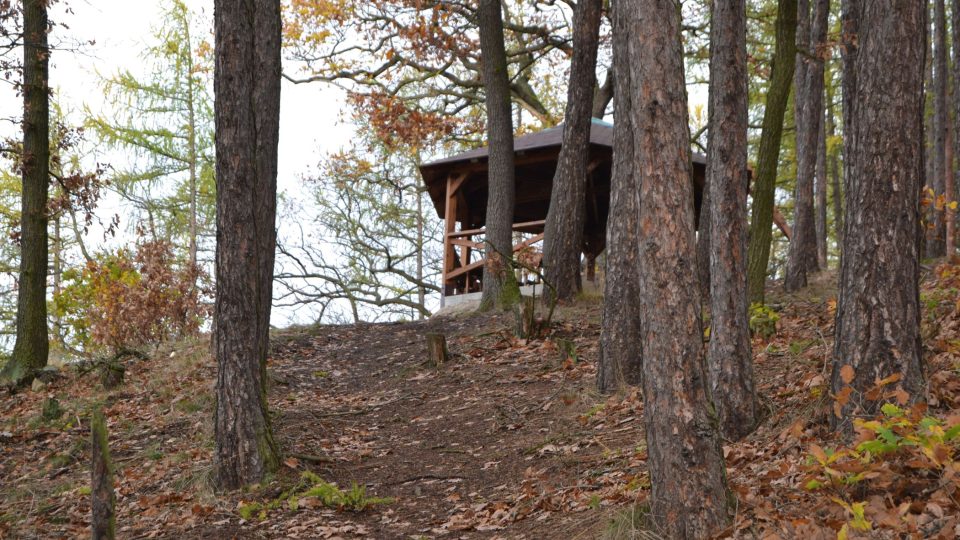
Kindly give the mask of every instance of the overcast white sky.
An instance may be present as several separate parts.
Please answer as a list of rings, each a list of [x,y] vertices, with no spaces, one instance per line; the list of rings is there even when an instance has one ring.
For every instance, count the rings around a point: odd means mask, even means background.
[[[107,75],[126,68],[137,74],[141,53],[152,37],[152,28],[159,23],[163,0],[64,0],[51,13],[52,19],[69,27],[65,29],[58,25],[51,37],[51,44],[94,41],[94,45],[82,45],[78,51],[54,51],[51,58],[50,84],[57,91],[60,104],[76,124],[83,120],[79,115],[85,105],[98,112],[103,106],[104,102],[97,72]],[[302,176],[314,168],[323,154],[342,148],[350,142],[351,127],[340,122],[342,91],[320,83],[295,85],[284,80],[282,88],[278,186],[291,197],[299,196]],[[9,85],[0,85],[0,118],[18,117],[22,108],[22,102]],[[208,21],[212,21],[213,0],[185,0],[186,4]],[[19,126],[5,122],[0,124],[0,137],[10,136],[19,137]],[[115,201],[104,200],[99,211],[104,215],[111,215],[118,210]],[[275,324],[283,324],[298,318],[281,309],[274,318]],[[279,213],[278,225],[298,217]],[[92,231],[89,241],[95,245],[102,235]],[[207,31],[212,43],[212,25]],[[69,7],[73,13],[65,13],[64,7]],[[110,155],[105,161],[113,162]]]
[[[152,37],[151,28],[159,23],[163,0],[62,0],[52,12],[50,17],[69,28],[57,26],[51,39],[52,44],[94,41],[94,45],[82,45],[79,51],[54,51],[51,60],[51,85],[57,92],[63,109],[74,115],[70,120],[81,122],[79,115],[85,105],[98,112],[104,104],[97,71],[105,75],[127,68],[136,73],[140,62],[140,54]],[[294,198],[303,194],[300,188],[302,176],[312,170],[324,154],[344,147],[350,143],[352,128],[340,121],[340,111],[343,100],[342,91],[321,83],[297,85],[284,81],[282,86],[278,184],[281,191]],[[23,104],[9,85],[0,85],[0,118],[18,117]],[[185,0],[186,4],[206,21],[212,21],[213,0]],[[19,126],[4,121],[0,125],[0,136],[19,136]],[[284,324],[299,318],[282,309],[274,318],[274,324]],[[692,88],[691,104],[705,101],[705,89]],[[280,212],[277,223],[281,228],[291,220],[301,218]],[[102,201],[101,210],[104,215],[112,215],[116,210],[109,201]],[[89,241],[94,244],[103,236],[94,232]],[[212,42],[212,27],[205,29]],[[100,161],[112,162],[112,155]],[[296,67],[287,65],[285,69],[290,72]],[[67,6],[73,13],[64,13]]]

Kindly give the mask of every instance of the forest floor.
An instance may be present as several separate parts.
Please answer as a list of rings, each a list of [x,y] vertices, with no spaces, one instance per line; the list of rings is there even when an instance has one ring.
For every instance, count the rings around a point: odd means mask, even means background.
[[[270,481],[246,491],[216,496],[210,487],[214,366],[205,342],[161,347],[149,360],[130,362],[123,386],[105,392],[94,375],[68,370],[44,388],[0,395],[0,538],[89,537],[89,416],[93,406],[104,406],[116,469],[118,538],[521,538],[532,539],[657,538],[629,532],[649,495],[642,399],[635,390],[607,398],[594,391],[600,299],[586,298],[560,310],[548,339],[524,341],[511,336],[512,320],[504,315],[459,315],[412,323],[321,326],[278,331],[272,340],[269,399],[276,437],[285,455],[282,468]],[[826,274],[799,295],[771,294],[765,316],[777,332],[753,338],[758,389],[770,413],[758,430],[743,441],[723,445],[735,506],[735,522],[721,537],[833,539],[844,533],[851,538],[955,538],[960,531],[955,444],[906,444],[917,419],[906,414],[887,430],[899,437],[900,446],[878,458],[841,451],[828,426],[834,399],[828,392],[835,300],[832,275]],[[960,422],[954,410],[960,402],[960,268],[947,266],[925,272],[923,325],[928,364],[930,415],[945,425]],[[426,365],[425,333],[445,333],[453,359],[438,369]],[[63,414],[41,415],[44,399],[57,398]],[[577,354],[563,359],[556,343],[572,340]]]

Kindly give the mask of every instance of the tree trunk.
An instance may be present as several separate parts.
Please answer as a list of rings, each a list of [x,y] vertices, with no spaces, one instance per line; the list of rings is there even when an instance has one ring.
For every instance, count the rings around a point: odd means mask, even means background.
[[[728,439],[738,440],[752,431],[758,423],[760,407],[755,392],[746,287],[747,192],[749,183],[747,163],[747,134],[748,80],[746,58],[746,21],[745,0],[730,0],[714,2],[711,23],[711,38],[708,147],[706,173],[707,183],[711,186],[710,277],[711,332],[708,353],[709,383],[723,433]]]
[[[519,288],[511,265],[512,253],[512,232],[515,198],[515,180],[513,138],[510,95],[501,8],[497,0],[480,0],[477,13],[480,32],[483,83],[486,93],[487,125],[489,150],[488,167],[488,196],[486,213],[485,254],[487,260],[483,270],[483,289],[480,306],[480,310],[508,309],[520,300]]]
[[[947,94],[949,85],[948,60],[946,45],[946,27],[945,0],[934,0],[933,75],[933,99],[934,103],[933,126],[933,179],[929,187],[933,190],[934,201],[944,194],[947,171],[946,160],[946,147],[948,115],[948,99]],[[926,257],[942,257],[945,253],[945,223],[943,210],[934,203],[929,206],[930,223],[927,230]]]
[[[852,418],[877,414],[884,397],[867,393],[878,381],[897,374],[901,379],[885,388],[885,392],[900,386],[913,402],[924,399],[921,340],[919,330],[919,249],[920,227],[919,196],[923,180],[923,103],[925,8],[922,0],[844,0],[845,28],[861,28],[849,40],[857,46],[845,55],[845,75],[854,91],[844,99],[851,106],[853,139],[847,141],[849,174],[844,177],[847,212],[837,311],[835,348],[831,386],[836,399],[834,423],[847,434],[852,434]]]
[[[789,97],[795,62],[797,19],[797,0],[778,0],[778,11],[776,23],[776,42],[770,84],[767,93],[759,145],[755,180],[753,184],[751,216],[747,262],[748,266],[748,289],[750,302],[763,302],[764,290],[770,253],[772,233],[772,220],[777,170],[781,145],[784,115]]]
[[[576,6],[573,30],[573,50],[561,149],[554,178],[549,209],[546,219],[543,253],[544,279],[554,287],[542,297],[545,303],[572,300],[580,290],[580,265],[585,217],[585,194],[588,171],[592,108],[596,83],[596,64],[602,6],[602,0],[579,0]]]
[[[697,271],[701,297],[704,306],[710,305],[711,293],[711,247],[712,239],[711,235],[712,225],[711,218],[712,208],[712,179],[708,173],[705,177],[696,237]]]
[[[91,490],[90,494],[91,508],[91,531],[93,540],[112,540],[115,536],[115,494],[113,482],[113,468],[109,453],[108,436],[106,422],[102,410],[97,409],[93,412],[91,423]]]
[[[952,32],[952,41],[954,69],[952,82],[954,115],[951,136],[952,157],[960,157],[960,76],[956,75],[960,67],[960,0],[953,0],[951,12]],[[953,255],[956,250],[956,210],[949,208],[947,216],[947,234],[952,237],[948,246],[948,255]],[[947,202],[949,203],[956,200],[956,187],[960,182],[957,177],[960,172],[960,168],[953,166],[952,158],[949,163],[952,169],[948,185]]]
[[[956,251],[955,228],[955,210],[950,207],[951,203],[955,200],[954,169],[954,165],[953,161],[954,155],[953,140],[954,136],[953,127],[948,117],[946,129],[945,149],[944,192],[945,205],[944,209],[945,235],[945,256],[952,257]]]
[[[606,77],[603,85],[597,87],[593,102],[591,114],[593,118],[602,119],[605,115],[607,107],[613,98],[615,75],[612,65],[607,71]]]
[[[23,5],[23,35],[24,45],[23,82],[23,102],[24,106],[21,217],[21,255],[17,305],[16,338],[11,357],[0,371],[0,381],[14,385],[24,384],[32,380],[34,372],[47,364],[49,349],[47,321],[46,285],[48,265],[48,227],[47,205],[50,155],[49,150],[49,97],[48,64],[49,60],[47,2],[43,0],[24,0]]]
[[[829,10],[829,0],[815,0],[815,12],[811,18],[807,0],[799,0],[798,47],[795,84],[797,168],[795,194],[793,236],[790,242],[784,282],[786,291],[795,291],[806,286],[809,273],[818,271],[816,221],[814,206],[814,183],[822,118],[823,80],[823,63],[818,53],[826,39]]]
[[[215,1],[215,92],[217,207],[216,292],[216,351],[219,367],[215,421],[215,482],[220,489],[232,489],[260,480],[279,465],[279,450],[272,434],[266,396],[266,373],[276,236],[275,223],[281,63],[280,51],[281,21],[279,0],[250,0],[243,4],[225,0]]]
[[[816,170],[814,191],[815,199],[815,206],[817,257],[819,269],[827,269],[827,245],[828,241],[827,220],[827,185],[828,181],[827,166],[826,127],[825,112],[821,106],[817,153]]]
[[[198,160],[197,145],[197,126],[195,106],[194,67],[193,44],[190,36],[189,13],[184,13],[185,19],[184,28],[189,54],[186,55],[189,63],[187,71],[188,75],[187,83],[188,139],[189,205],[189,245],[188,254],[191,266],[196,268],[197,260],[198,223],[197,219],[198,203],[198,191],[197,164]]]
[[[831,150],[828,157],[834,222],[834,230],[837,247],[842,246],[843,218],[843,194],[841,193],[839,156],[840,148],[838,147]],[[835,110],[834,103],[835,96],[832,78],[827,78],[832,82],[826,86],[826,127],[828,139],[832,139],[836,134]]]
[[[633,169],[638,176],[640,208],[637,242],[639,257],[639,308],[644,315],[641,336],[645,373],[643,384],[649,474],[651,481],[650,513],[657,531],[669,539],[706,538],[729,523],[728,500],[719,432],[707,388],[700,303],[696,272],[696,253],[687,102],[681,35],[680,9],[676,0],[622,0],[628,13],[627,38],[631,74],[630,109],[634,131]]]
[[[609,217],[608,219],[604,275],[605,279],[603,301],[597,386],[600,393],[610,393],[624,384],[641,384],[643,371],[640,322],[640,312],[637,301],[639,252],[637,243],[639,202],[638,195],[639,186],[633,163],[634,133],[632,116],[630,56],[627,47],[631,6],[624,5],[631,0],[613,0],[612,5],[614,87],[613,96],[615,117]]]

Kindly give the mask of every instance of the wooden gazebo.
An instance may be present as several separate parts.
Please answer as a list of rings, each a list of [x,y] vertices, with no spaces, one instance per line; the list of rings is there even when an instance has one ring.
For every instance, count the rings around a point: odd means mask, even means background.
[[[420,170],[438,215],[444,220],[443,297],[482,291],[483,240],[488,189],[487,176],[488,148],[482,147],[450,157],[421,165]],[[552,184],[561,146],[563,125],[518,137],[514,140],[516,191],[513,227],[515,234],[514,254],[522,256],[536,249],[535,245],[542,241],[545,221],[549,206]],[[613,137],[613,125],[595,119],[592,124],[588,152],[588,177],[586,193],[586,218],[584,232],[583,251],[590,262],[605,249],[606,230],[609,208]],[[702,155],[693,154],[693,177],[696,205],[699,209],[705,171],[705,160]]]

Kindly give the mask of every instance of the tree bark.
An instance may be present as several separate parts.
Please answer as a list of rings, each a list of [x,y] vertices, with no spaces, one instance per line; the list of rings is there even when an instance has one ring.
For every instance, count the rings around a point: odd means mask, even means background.
[[[712,197],[711,188],[712,180],[709,173],[705,175],[699,216],[696,239],[697,267],[698,283],[700,287],[700,293],[704,306],[710,305],[711,299],[711,247],[712,239],[711,235],[712,225],[711,221],[712,207]]]
[[[842,246],[843,216],[843,196],[841,189],[839,154],[841,148],[837,147],[830,151],[828,157],[831,188],[835,238],[837,247]],[[833,138],[836,134],[835,110],[834,103],[835,96],[832,78],[827,78],[832,82],[826,86],[826,128],[828,140]]]
[[[480,0],[477,15],[480,33],[482,64],[482,76],[486,94],[487,124],[489,149],[488,168],[488,196],[486,213],[485,254],[487,260],[483,272],[483,290],[480,305],[482,311],[494,309],[508,309],[520,300],[519,288],[511,265],[512,251],[512,230],[515,200],[515,175],[510,93],[504,40],[503,23],[500,3],[495,0]]]
[[[834,422],[841,431],[851,435],[853,417],[875,415],[884,401],[883,394],[899,385],[913,402],[924,399],[921,340],[919,330],[919,276],[920,224],[919,197],[923,180],[923,103],[925,8],[923,0],[844,0],[844,22],[850,48],[845,57],[845,86],[854,92],[844,97],[849,109],[853,138],[847,141],[849,172],[845,177],[846,213],[831,387],[837,397]],[[901,378],[878,396],[867,393],[878,381],[895,374]]]
[[[827,162],[826,127],[825,112],[821,106],[819,133],[817,147],[817,155],[814,194],[815,198],[815,221],[818,268],[826,270],[827,266],[827,245],[828,241],[827,218],[827,185],[828,181]]]
[[[953,109],[954,114],[952,128],[952,157],[960,157],[960,76],[956,75],[960,67],[960,0],[953,0],[951,12],[953,57],[954,67],[952,83],[953,95]],[[950,209],[947,214],[947,234],[950,239],[948,246],[948,255],[952,256],[956,250],[956,210]],[[956,186],[960,185],[960,181],[957,177],[960,172],[960,168],[954,167],[952,158],[949,162],[952,172],[948,179],[946,198],[948,203],[956,200]]]
[[[632,116],[630,56],[627,47],[631,0],[613,0],[611,4],[611,17],[613,29],[614,101],[614,135],[610,203],[607,231],[600,351],[597,386],[600,393],[608,393],[625,384],[641,384],[643,369],[640,326],[641,318],[637,301],[639,257],[637,239],[638,232],[639,192],[638,179],[633,168],[634,130]]]
[[[605,116],[607,107],[613,98],[615,75],[612,65],[608,70],[603,85],[598,87],[594,99],[591,114],[594,118],[601,119]]]
[[[778,0],[778,11],[776,23],[776,42],[770,83],[766,98],[755,178],[752,191],[752,202],[748,252],[748,289],[750,302],[763,302],[764,292],[772,238],[772,221],[777,169],[780,154],[784,115],[789,97],[795,63],[797,19],[797,0]]]
[[[814,183],[822,118],[823,80],[823,63],[817,52],[826,40],[827,25],[829,13],[829,0],[815,0],[815,13],[811,16],[807,0],[799,0],[798,46],[795,82],[797,169],[794,203],[794,215],[793,236],[790,241],[784,282],[786,291],[795,291],[806,286],[809,273],[818,271],[816,221],[814,206]]]
[[[640,205],[638,234],[639,272],[639,306],[643,316],[641,338],[645,372],[643,383],[646,433],[649,456],[648,465],[651,482],[650,513],[656,528],[664,537],[679,539],[708,537],[729,522],[725,472],[716,420],[707,388],[700,303],[696,273],[696,243],[694,227],[693,192],[690,180],[690,139],[681,34],[680,10],[677,0],[622,0],[629,22],[626,26],[630,76],[631,122],[634,128],[633,169],[638,176]]]
[[[266,398],[266,371],[276,238],[275,233],[277,157],[279,126],[281,61],[280,53],[281,23],[280,0],[250,0],[244,3],[215,0],[215,91],[217,203],[216,296],[216,352],[219,366],[215,420],[215,480],[218,487],[227,491],[260,480],[279,465],[279,450],[272,433]]]
[[[934,103],[933,128],[933,178],[930,187],[933,191],[934,201],[944,194],[947,171],[946,157],[947,127],[949,118],[947,93],[949,85],[948,60],[946,45],[946,25],[945,0],[934,0],[933,75],[933,99]],[[934,203],[929,206],[930,223],[927,230],[926,249],[926,257],[942,257],[945,253],[945,227],[944,212]]]
[[[50,156],[49,147],[49,61],[47,1],[43,0],[24,0],[23,5],[23,39],[24,43],[23,82],[23,142],[21,220],[21,254],[17,304],[16,338],[11,357],[0,371],[0,381],[14,385],[21,385],[32,381],[34,372],[47,364],[49,349],[47,321],[46,285],[48,265],[48,225],[47,206]]]
[[[602,6],[602,0],[579,0],[576,6],[573,29],[573,51],[563,132],[563,139],[553,183],[549,208],[546,219],[543,252],[544,279],[554,287],[542,296],[545,303],[572,300],[580,290],[580,265],[585,217],[585,208],[591,125],[591,113],[596,83],[596,64]]]
[[[711,331],[708,354],[709,384],[717,411],[721,430],[726,438],[737,440],[750,433],[757,425],[760,413],[754,382],[746,287],[747,194],[749,182],[747,163],[748,80],[746,58],[746,13],[745,0],[721,0],[713,4],[710,42],[711,46],[709,104],[709,122],[706,177],[711,188],[710,295]]]

